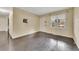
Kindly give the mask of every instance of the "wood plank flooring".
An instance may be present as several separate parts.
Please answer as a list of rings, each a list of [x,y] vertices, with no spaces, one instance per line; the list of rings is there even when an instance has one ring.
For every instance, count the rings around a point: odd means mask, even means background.
[[[0,31],[0,51],[8,51],[9,49],[8,37],[8,33],[4,31]]]
[[[6,32],[0,32],[0,51],[79,51],[79,50],[76,45],[75,43],[74,45],[74,42],[72,38],[69,38],[61,36],[53,35],[42,32],[38,32],[34,34],[29,35],[15,39],[8,39],[8,33]]]
[[[41,32],[39,32],[34,34],[33,34],[22,37],[18,38],[13,40],[14,39],[10,39],[10,44],[8,45],[10,45],[9,49],[12,51],[79,51],[79,50],[76,45],[75,43],[74,45],[74,42],[72,38],[69,38],[61,36],[53,35]]]

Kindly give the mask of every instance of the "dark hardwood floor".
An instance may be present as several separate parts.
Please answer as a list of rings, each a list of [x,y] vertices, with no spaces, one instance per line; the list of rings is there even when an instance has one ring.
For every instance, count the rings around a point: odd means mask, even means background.
[[[8,37],[8,33],[4,31],[0,31],[0,51],[8,51],[9,49]]]
[[[61,36],[53,35],[41,32],[40,32],[33,34],[22,37],[15,39],[9,39],[9,43],[8,40],[7,32],[0,32],[0,51],[10,51],[8,50],[13,51],[79,51],[79,50],[76,45],[75,43],[74,45],[74,42],[72,38],[69,38]]]
[[[29,35],[15,39],[12,39],[8,40],[10,41],[9,45],[10,45],[9,49],[12,51],[79,51],[79,50],[76,45],[75,43],[74,45],[74,42],[72,38],[69,38],[61,36],[53,35],[41,32],[37,32],[37,33]]]

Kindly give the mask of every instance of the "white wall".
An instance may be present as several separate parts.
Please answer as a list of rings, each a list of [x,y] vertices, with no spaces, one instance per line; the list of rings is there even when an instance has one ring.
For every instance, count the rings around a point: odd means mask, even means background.
[[[73,22],[73,18],[72,20],[73,16],[73,8],[69,8],[69,9],[59,11],[52,13],[50,13],[46,15],[41,16],[40,21],[40,29],[41,31],[53,34],[58,35],[64,36],[68,37],[73,38],[73,24],[72,26]],[[67,13],[66,27],[67,28],[62,31],[58,31],[60,30],[52,27],[50,26],[52,26],[51,21],[51,14],[52,16],[58,14],[62,14],[63,13]],[[46,22],[46,23],[45,24],[45,22]]]
[[[17,8],[13,8],[13,26],[12,24],[13,28],[13,38],[21,37],[22,36],[34,33],[39,31],[39,25],[40,21],[39,16],[33,14],[23,10]],[[25,18],[29,20],[27,22],[29,23],[23,23],[23,19]]]
[[[0,31],[7,31],[8,29],[8,17],[6,16],[0,16]]]
[[[50,14],[42,16],[40,18],[40,31],[48,33],[51,33],[51,25],[50,20],[51,22],[50,15]]]
[[[9,15],[9,33],[11,36],[12,38],[13,36],[13,8],[11,8]]]
[[[75,8],[74,9],[74,40],[78,47],[79,49],[79,8],[77,7]]]
[[[51,21],[50,17],[53,13],[48,14],[40,17],[31,13],[17,8],[13,8],[13,11],[10,13],[9,18],[9,23],[10,35],[14,38],[15,38],[29,34],[36,32],[41,31],[53,34],[64,36],[71,37],[72,39],[73,35],[73,34],[72,30],[73,32],[72,27],[73,29],[72,22],[72,7],[71,9],[63,10],[62,12],[62,10],[55,13],[53,14],[60,13],[61,13],[65,11],[68,13],[67,26],[67,31],[65,32],[62,31],[62,33],[60,32],[55,31],[55,29],[52,29],[51,26],[50,21]],[[23,18],[24,18],[28,19],[28,23],[27,24],[23,23]],[[45,20],[47,22],[45,25]]]

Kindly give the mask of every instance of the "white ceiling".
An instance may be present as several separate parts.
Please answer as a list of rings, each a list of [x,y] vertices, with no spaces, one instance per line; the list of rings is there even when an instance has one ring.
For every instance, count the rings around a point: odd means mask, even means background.
[[[0,16],[5,16],[9,15],[9,13],[11,9],[10,7],[0,7]]]
[[[38,15],[43,15],[48,13],[57,11],[69,8],[67,7],[18,7],[21,9],[32,13]],[[0,15],[5,15],[3,16],[9,15],[9,13],[11,9],[10,7],[0,7]]]
[[[20,9],[33,13],[37,15],[43,15],[48,13],[57,11],[69,8],[67,7],[19,7]]]

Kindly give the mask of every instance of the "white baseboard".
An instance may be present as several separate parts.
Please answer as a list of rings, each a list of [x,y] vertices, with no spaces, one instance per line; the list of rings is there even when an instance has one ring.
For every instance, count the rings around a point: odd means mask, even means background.
[[[79,46],[76,38],[73,38],[76,45],[77,45],[77,46],[79,50]]]
[[[40,31],[33,31],[35,32],[26,33],[19,35],[11,35],[12,39],[18,38],[26,35],[32,34]],[[53,33],[46,32],[46,33],[53,34]],[[42,31],[40,32],[44,32],[46,31]],[[73,37],[68,37],[71,38]],[[54,35],[56,35],[55,33]],[[62,36],[61,34],[60,36]],[[65,37],[67,37],[66,35]],[[63,36],[64,36],[64,35],[63,34]]]
[[[34,32],[22,34],[20,35],[14,35],[16,36],[12,35],[11,34],[12,39],[14,39],[24,36],[29,35],[40,31],[34,31]]]
[[[44,31],[40,31],[42,32],[49,33],[50,34],[57,35],[59,34],[56,34]],[[74,37],[64,35],[60,35],[58,36],[63,36],[71,38],[72,38]]]

